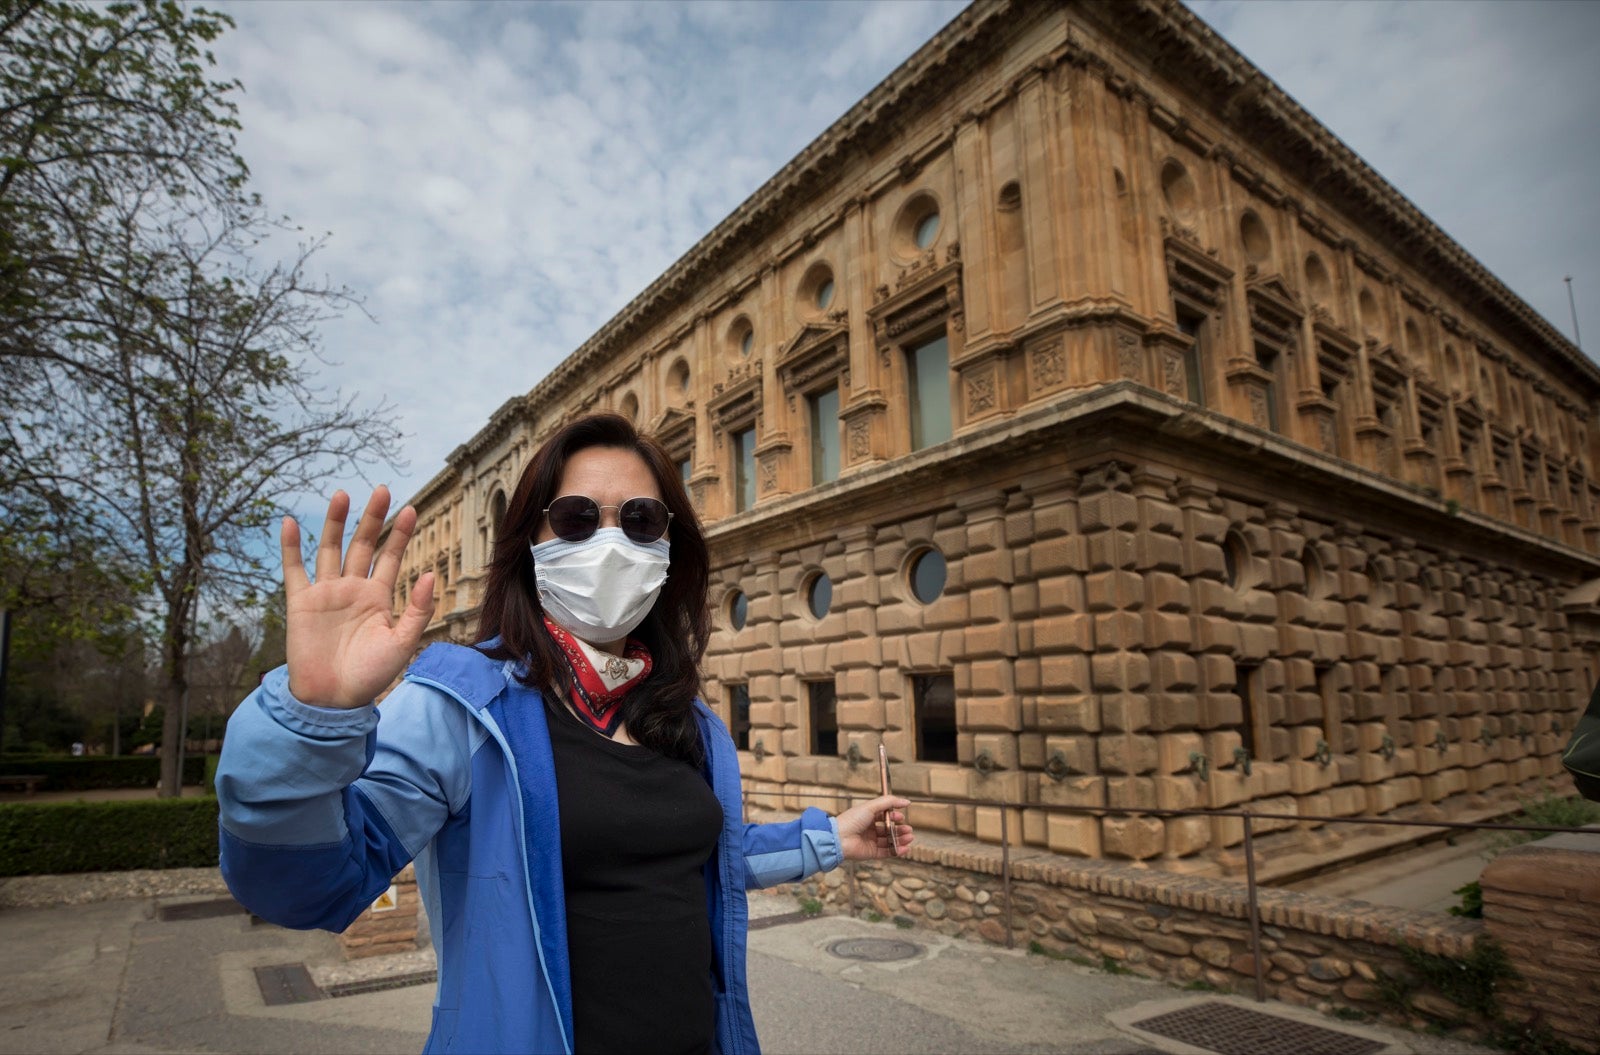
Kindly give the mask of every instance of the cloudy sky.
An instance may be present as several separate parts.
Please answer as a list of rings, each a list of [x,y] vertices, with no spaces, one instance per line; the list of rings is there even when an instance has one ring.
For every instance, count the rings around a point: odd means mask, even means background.
[[[369,314],[325,326],[329,385],[396,405],[409,467],[375,475],[403,499],[418,490],[505,399],[532,386],[962,8],[951,2],[449,3],[252,2],[212,3],[238,21],[216,49],[221,73],[243,81],[241,150],[268,205],[311,231],[332,232],[317,269],[363,294]],[[1194,10],[1561,331],[1573,334],[1564,276],[1571,275],[1589,348],[1600,352],[1600,87],[1591,47],[1600,36],[1600,3],[1415,3],[1201,0]]]

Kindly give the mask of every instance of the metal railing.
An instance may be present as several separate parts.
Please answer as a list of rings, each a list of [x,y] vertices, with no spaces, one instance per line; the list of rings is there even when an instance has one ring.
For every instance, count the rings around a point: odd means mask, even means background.
[[[914,804],[967,806],[999,809],[1002,897],[1007,949],[1015,948],[1013,921],[1011,855],[1009,812],[1015,810],[1107,817],[1175,817],[1238,818],[1242,820],[1251,957],[1253,962],[1255,998],[1259,1003],[1266,1000],[1255,857],[1253,822],[1258,820],[1293,821],[1297,826],[1322,823],[1367,826],[1388,826],[1436,829],[1441,833],[1451,830],[1522,832],[1551,834],[1593,831],[1589,829],[1562,826],[1438,820],[1418,820],[1358,815],[1342,817],[1257,811],[1246,808],[1232,809],[1134,809],[1119,807],[1094,807],[955,797],[896,794]],[[862,799],[864,793],[837,792],[741,790],[746,820],[751,798],[768,797],[844,802],[846,808]]]

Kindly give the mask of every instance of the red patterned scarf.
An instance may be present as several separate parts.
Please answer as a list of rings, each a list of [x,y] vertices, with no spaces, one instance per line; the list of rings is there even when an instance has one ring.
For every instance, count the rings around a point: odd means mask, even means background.
[[[572,675],[571,701],[578,716],[591,727],[610,738],[622,721],[621,702],[629,690],[644,680],[652,670],[652,658],[647,648],[634,638],[627,639],[622,658],[595,649],[552,621],[546,616],[544,622],[567,662]]]

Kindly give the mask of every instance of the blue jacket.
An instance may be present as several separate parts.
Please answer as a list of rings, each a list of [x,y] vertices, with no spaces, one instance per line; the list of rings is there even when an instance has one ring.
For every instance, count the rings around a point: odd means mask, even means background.
[[[515,667],[462,646],[436,644],[425,651],[384,703],[346,711],[309,706],[289,695],[286,668],[274,670],[233,715],[217,772],[222,872],[237,900],[262,918],[291,928],[343,930],[375,900],[407,862],[413,861],[437,952],[438,981],[427,1052],[571,1052],[573,1043],[558,804],[542,697],[514,679]],[[697,701],[696,715],[708,758],[704,774],[723,808],[724,826],[705,874],[714,953],[717,1049],[723,1055],[755,1055],[758,1049],[745,978],[746,889],[797,880],[840,863],[838,827],[821,810],[809,809],[797,821],[767,825],[743,824],[737,752],[721,721]]]

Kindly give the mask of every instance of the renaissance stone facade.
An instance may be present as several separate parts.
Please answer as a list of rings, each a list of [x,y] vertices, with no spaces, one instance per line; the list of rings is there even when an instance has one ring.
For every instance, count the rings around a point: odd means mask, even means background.
[[[1063,853],[1140,860],[1191,872],[1235,868],[1243,831],[1237,819],[1073,816],[1037,806],[1155,809],[1240,805],[1304,818],[1370,815],[1484,816],[1560,773],[1557,756],[1597,670],[1600,540],[1594,467],[1600,370],[1184,7],[1172,3],[1058,4],[979,0],[912,57],[530,392],[505,403],[414,500],[422,517],[400,588],[429,568],[439,573],[433,638],[470,639],[486,556],[509,493],[540,440],[576,414],[613,409],[649,428],[679,460],[712,547],[716,632],[706,661],[707,697],[736,734],[753,814],[874,787],[877,743],[887,743],[900,791],[975,801],[914,808],[917,825],[997,841],[1004,801],[1010,837]],[[1265,843],[1336,853],[1337,827],[1308,819],[1257,822]]]

